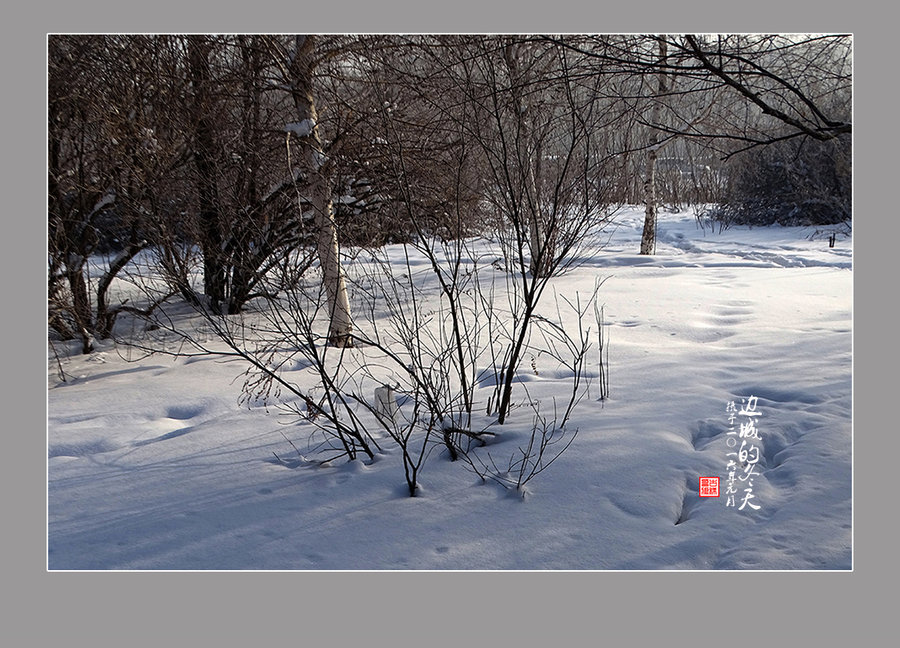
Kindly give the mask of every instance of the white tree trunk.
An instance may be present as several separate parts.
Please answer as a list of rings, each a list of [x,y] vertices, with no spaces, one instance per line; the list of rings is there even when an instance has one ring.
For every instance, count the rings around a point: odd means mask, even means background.
[[[641,241],[640,254],[645,255],[651,255],[655,253],[656,243],[657,208],[656,181],[655,182],[656,170],[657,152],[656,148],[651,148],[647,155],[644,184],[643,189],[645,205],[645,217]]]
[[[641,242],[640,254],[645,255],[655,254],[656,248],[658,202],[656,190],[656,170],[659,147],[659,134],[652,129],[649,138],[643,190],[645,205],[645,218]],[[662,98],[668,91],[667,75],[663,67],[667,56],[667,45],[664,39],[660,36],[659,45],[659,59],[660,69],[658,73],[658,85],[657,94],[654,98],[650,113],[650,120],[651,126],[658,123]]]
[[[330,183],[328,179],[319,175],[312,185],[313,203],[316,213],[316,224],[318,231],[317,251],[323,275],[323,280],[327,295],[330,320],[328,342],[332,346],[345,347],[352,346],[352,324],[349,300],[344,272],[340,263],[338,238],[334,217]]]
[[[297,36],[296,41],[296,51],[290,66],[292,81],[291,90],[298,116],[299,123],[290,129],[301,140],[303,165],[310,199],[315,212],[315,221],[318,233],[317,252],[322,272],[330,320],[327,344],[340,347],[352,346],[352,320],[344,272],[340,262],[339,240],[335,222],[330,179],[330,163],[325,155],[320,136],[312,85],[312,79],[314,66],[315,40],[313,36]]]

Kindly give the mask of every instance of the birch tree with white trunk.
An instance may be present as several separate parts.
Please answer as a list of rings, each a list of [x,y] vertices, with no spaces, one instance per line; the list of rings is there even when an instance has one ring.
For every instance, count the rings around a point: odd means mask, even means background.
[[[667,58],[667,44],[664,38],[659,38],[658,43],[658,58],[659,70],[657,74],[657,92],[652,101],[649,120],[651,127],[647,151],[647,156],[643,188],[645,205],[645,217],[641,242],[640,255],[655,255],[657,228],[658,202],[656,187],[656,170],[659,151],[666,142],[660,140],[660,133],[655,129],[661,110],[661,103],[669,88],[668,77],[664,66]]]
[[[317,252],[326,294],[330,321],[328,335],[328,344],[337,347],[352,347],[352,320],[345,276],[340,260],[340,249],[335,219],[330,176],[332,168],[331,161],[326,154],[319,128],[318,115],[313,88],[313,75],[318,62],[316,38],[310,35],[297,35],[295,39],[295,48],[287,60],[288,85],[299,121],[286,127],[301,144],[301,166],[309,199],[314,211],[315,225],[317,229]]]

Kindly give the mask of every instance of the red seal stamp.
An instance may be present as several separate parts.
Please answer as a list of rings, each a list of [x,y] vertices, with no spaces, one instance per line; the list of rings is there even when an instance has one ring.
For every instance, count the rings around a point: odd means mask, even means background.
[[[719,497],[719,477],[699,477],[699,497]]]

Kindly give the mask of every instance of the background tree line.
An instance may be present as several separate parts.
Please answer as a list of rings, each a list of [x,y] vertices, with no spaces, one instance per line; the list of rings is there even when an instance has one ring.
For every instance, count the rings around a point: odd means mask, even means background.
[[[586,235],[618,204],[645,204],[646,218],[642,254],[654,253],[657,209],[711,204],[708,216],[723,223],[834,224],[851,218],[852,44],[848,36],[803,35],[395,36],[207,36],[57,35],[48,38],[48,319],[55,336],[80,340],[86,353],[95,339],[110,336],[118,313],[148,313],[173,294],[220,314],[237,314],[253,299],[273,299],[285,286],[271,280],[274,271],[296,261],[321,268],[334,346],[353,344],[341,254],[349,248],[432,238],[443,242],[484,235],[501,241],[507,257],[523,260],[523,308],[540,298],[541,279],[563,270]],[[168,291],[142,304],[109,302],[112,280],[139,253],[149,253],[166,276]],[[100,254],[106,259],[99,273],[88,271]]]

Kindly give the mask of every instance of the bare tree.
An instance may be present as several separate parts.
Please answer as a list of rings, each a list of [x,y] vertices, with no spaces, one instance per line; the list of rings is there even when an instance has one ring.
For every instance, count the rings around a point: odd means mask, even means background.
[[[211,46],[209,37],[202,35],[193,35],[186,38],[192,91],[193,143],[192,150],[197,172],[197,192],[199,203],[200,238],[203,252],[204,290],[214,309],[218,311],[225,300],[225,267],[221,259],[223,244],[222,221],[218,185],[218,171],[216,167],[216,145],[214,134],[216,114],[221,111],[212,101],[210,59]]]
[[[471,138],[480,148],[491,185],[488,200],[498,215],[496,231],[505,250],[508,272],[507,292],[512,320],[496,396],[498,422],[503,423],[509,414],[515,378],[541,298],[550,281],[578,261],[580,249],[595,242],[590,237],[606,223],[609,200],[603,178],[606,159],[598,139],[610,117],[603,112],[591,85],[583,85],[574,73],[569,52],[554,45],[542,54],[553,59],[545,74],[530,81],[533,96],[539,86],[546,99],[523,135],[523,121],[516,113],[521,107],[520,90],[508,75],[516,66],[510,59],[509,41],[500,43],[492,39],[474,39],[457,53],[455,82],[463,88],[474,115],[467,127]],[[533,237],[535,228],[541,233]]]
[[[332,159],[324,147],[314,91],[314,75],[317,65],[332,53],[317,51],[316,36],[295,36],[291,47],[277,39],[268,39],[269,47],[281,71],[295,108],[297,120],[287,125],[286,130],[298,139],[300,146],[300,162],[304,188],[313,210],[317,234],[317,250],[324,283],[328,298],[330,323],[328,342],[335,346],[351,346],[353,329],[345,276],[340,261],[339,239],[335,221],[331,182]]]
[[[645,217],[642,235],[640,251],[641,255],[649,255],[655,253],[656,239],[658,200],[656,182],[656,173],[657,159],[660,147],[660,137],[657,131],[651,129],[651,134],[648,142],[644,175],[644,189]],[[660,104],[668,91],[668,76],[664,67],[667,56],[667,43],[661,38],[658,42],[659,54],[658,63],[659,69],[657,73],[658,84],[650,113],[650,123],[654,125],[659,121]]]
[[[670,39],[671,45],[694,60],[696,64],[682,71],[695,75],[704,75],[709,85],[722,85],[732,90],[760,112],[787,127],[784,133],[740,133],[733,131],[722,134],[747,142],[748,147],[799,137],[806,137],[823,141],[853,132],[850,119],[851,57],[851,38],[844,35],[795,35],[717,36],[710,39],[686,34],[683,39]]]
[[[263,290],[265,275],[304,241],[303,216],[291,200],[295,190],[295,180],[285,168],[282,133],[288,107],[279,104],[282,91],[275,89],[270,77],[276,65],[269,59],[268,37],[250,36],[227,37],[189,36],[187,42],[188,60],[192,83],[190,118],[191,147],[196,169],[197,216],[194,234],[203,247],[204,291],[212,309],[234,315],[255,297],[272,297],[271,288]]]
[[[94,36],[52,36],[48,41],[48,190],[49,324],[64,340],[80,336],[84,353],[91,351],[94,337],[102,339],[110,336],[118,313],[136,309],[135,305],[111,304],[110,289],[134,257],[150,245],[153,232],[165,209],[161,193],[187,163],[179,133],[171,130],[172,114],[159,98],[180,92],[181,81],[173,71],[174,58],[166,40]],[[106,257],[104,270],[94,282],[88,261],[97,254]]]

